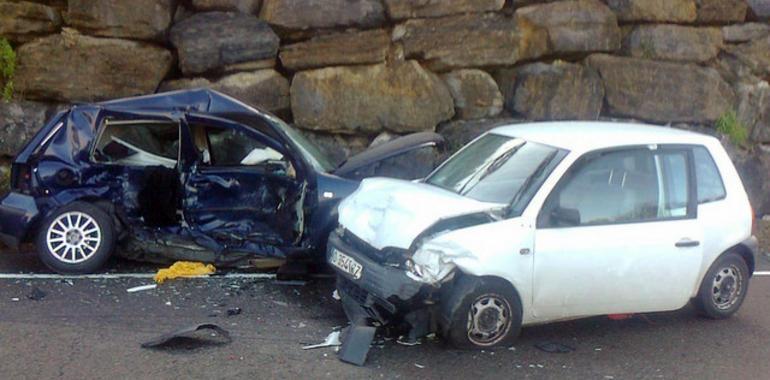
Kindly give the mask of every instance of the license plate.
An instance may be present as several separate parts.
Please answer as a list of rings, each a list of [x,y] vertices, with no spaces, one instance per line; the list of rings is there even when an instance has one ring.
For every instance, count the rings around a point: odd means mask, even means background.
[[[354,277],[356,279],[360,279],[362,272],[363,267],[356,260],[334,248],[332,248],[331,263],[338,268]]]

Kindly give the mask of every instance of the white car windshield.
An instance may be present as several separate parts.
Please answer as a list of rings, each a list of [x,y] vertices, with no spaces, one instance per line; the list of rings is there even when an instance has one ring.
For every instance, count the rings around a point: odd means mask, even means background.
[[[567,152],[542,144],[532,142],[517,138],[491,134],[487,134],[464,148],[426,179],[426,183],[437,186],[480,201],[503,204],[516,203],[521,199],[529,200],[525,195],[532,186],[543,180]]]

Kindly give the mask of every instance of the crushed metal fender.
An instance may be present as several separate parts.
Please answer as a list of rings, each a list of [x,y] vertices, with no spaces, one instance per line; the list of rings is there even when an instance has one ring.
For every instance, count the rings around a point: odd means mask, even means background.
[[[214,273],[216,269],[212,264],[205,264],[198,262],[194,262],[178,261],[168,268],[160,269],[154,277],[154,280],[159,284],[161,284],[167,280],[183,277],[193,277],[207,275]]]
[[[206,323],[189,326],[160,336],[147,342],[141,344],[141,348],[156,348],[174,344],[174,342],[184,339],[187,340],[194,340],[200,345],[212,344],[219,345],[231,343],[232,339],[228,331],[215,324]],[[192,335],[194,333],[202,330],[211,330],[224,340],[219,342],[208,339],[199,338]]]

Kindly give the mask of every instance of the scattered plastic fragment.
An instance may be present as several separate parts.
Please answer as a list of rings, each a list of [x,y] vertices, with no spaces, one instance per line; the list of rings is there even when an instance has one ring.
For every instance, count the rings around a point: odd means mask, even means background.
[[[184,277],[195,277],[208,275],[213,273],[217,270],[213,265],[196,262],[178,261],[168,268],[160,269],[154,277],[154,279],[158,284],[162,284],[166,280]]]
[[[127,289],[127,292],[130,293],[142,291],[149,290],[157,288],[157,284],[148,284],[146,285],[138,286]]]
[[[340,336],[341,331],[335,330],[330,333],[323,342],[318,344],[305,346],[302,347],[303,350],[307,350],[320,348],[331,347],[336,347],[341,345]]]
[[[10,301],[14,302],[18,302],[20,299],[16,297],[14,297],[10,299],[12,300]]]
[[[568,353],[576,350],[575,348],[570,346],[555,342],[547,341],[546,342],[542,342],[535,344],[536,348],[542,351],[550,353]]]
[[[338,301],[342,300],[341,299],[341,297],[340,297],[337,289],[335,289],[332,294],[332,298]]]
[[[46,297],[47,293],[43,291],[36,287],[35,287],[29,295],[27,295],[27,298],[31,300],[37,301],[41,300]]]
[[[232,342],[229,332],[222,328],[214,324],[207,323],[194,325],[177,330],[167,334],[162,335],[152,340],[141,344],[141,348],[174,347],[193,348],[205,345],[224,345]],[[194,333],[202,330],[212,330],[213,332],[206,338],[194,335]],[[210,337],[218,337],[218,340],[210,339]]]
[[[424,367],[426,366],[416,363],[414,363],[415,367],[422,369],[426,368]]]
[[[242,313],[242,309],[238,307],[234,307],[236,308],[231,308],[227,310],[227,316],[233,316],[238,315]]]
[[[376,333],[377,327],[359,324],[353,324],[347,328],[343,338],[342,345],[338,353],[338,358],[344,362],[360,366],[364,365]]]

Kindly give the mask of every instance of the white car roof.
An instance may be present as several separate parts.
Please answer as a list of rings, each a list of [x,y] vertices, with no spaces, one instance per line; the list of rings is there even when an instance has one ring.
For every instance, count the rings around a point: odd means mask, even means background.
[[[612,122],[584,121],[565,121],[561,122],[548,122],[515,124],[492,129],[490,133],[519,138],[552,146],[576,152],[583,152],[621,146],[659,144],[686,144],[711,145],[718,140],[714,137],[699,133],[668,127],[639,124]]]

